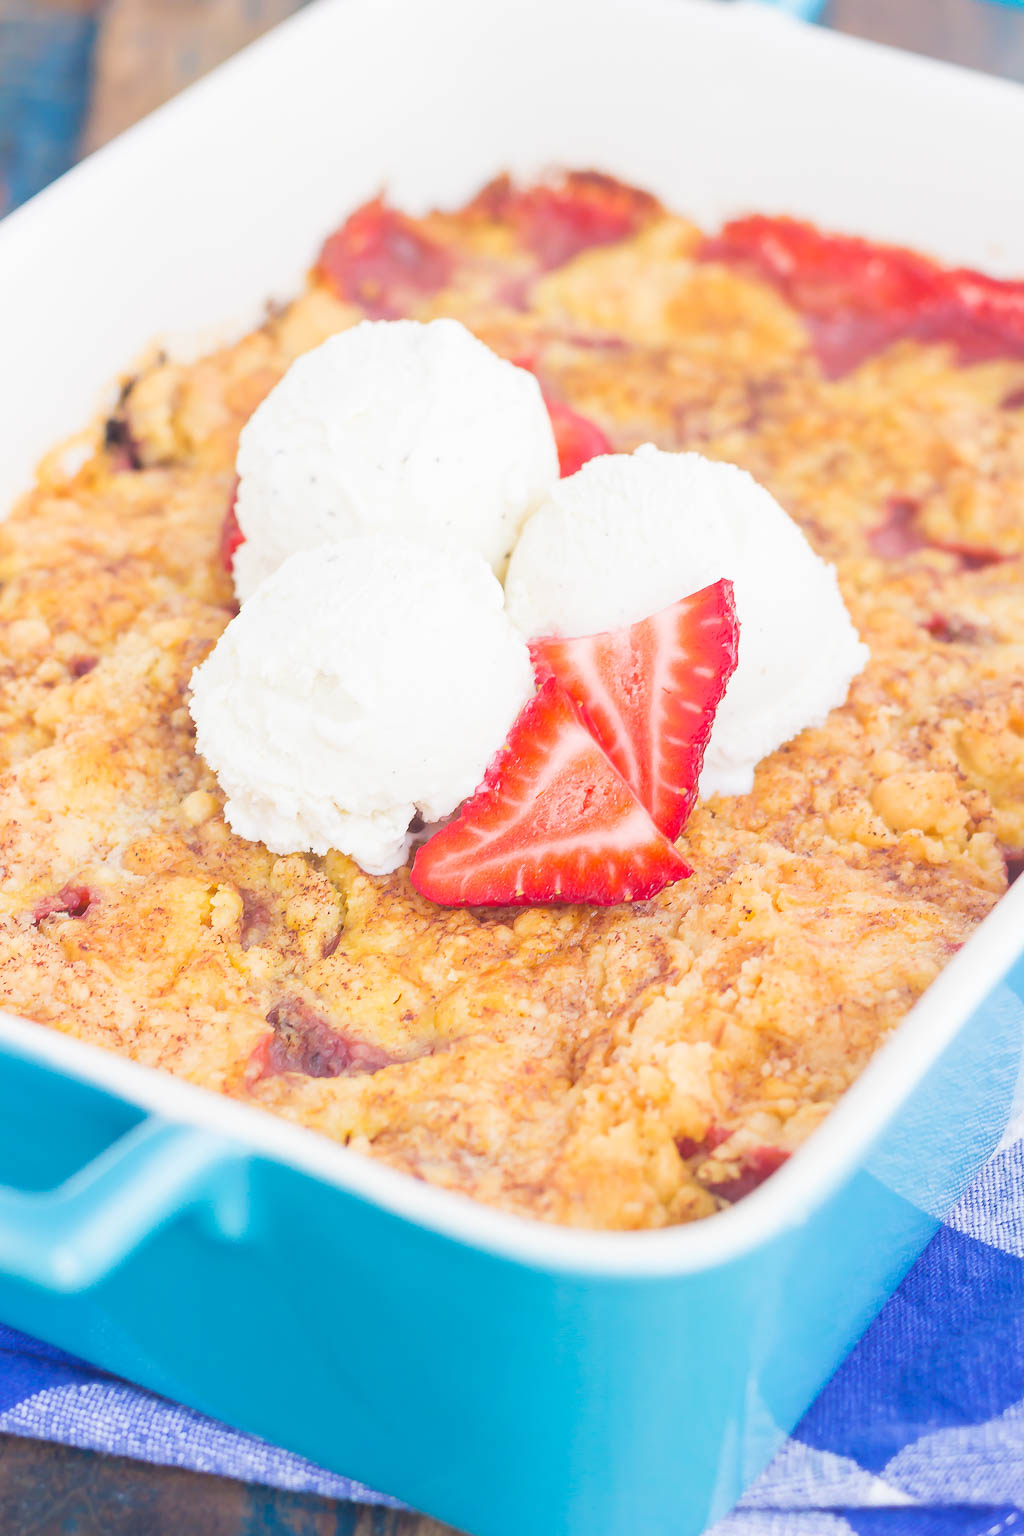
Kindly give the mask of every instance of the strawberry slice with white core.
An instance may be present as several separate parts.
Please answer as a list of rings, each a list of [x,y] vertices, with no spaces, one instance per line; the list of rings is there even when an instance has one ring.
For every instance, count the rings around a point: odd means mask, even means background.
[[[539,679],[554,676],[571,697],[590,731],[667,839],[677,838],[694,805],[703,758],[718,706],[736,666],[739,630],[731,582],[724,579],[631,626],[582,638],[542,638],[531,643],[531,653]]]
[[[416,891],[445,906],[505,906],[550,903],[584,903],[606,906],[649,898],[692,871],[652,820],[586,728],[565,690],[550,677],[518,715],[505,746],[493,761],[481,786],[457,816],[419,849],[410,876]]]

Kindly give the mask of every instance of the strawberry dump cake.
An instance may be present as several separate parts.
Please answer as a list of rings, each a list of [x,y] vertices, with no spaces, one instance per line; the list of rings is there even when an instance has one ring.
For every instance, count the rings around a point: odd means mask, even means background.
[[[743,218],[710,237],[638,190],[589,172],[522,189],[500,178],[460,211],[411,219],[377,199],[328,238],[304,294],[238,343],[188,366],[157,357],[128,379],[86,462],[70,474],[58,451],[0,533],[3,773],[0,779],[0,999],[6,1008],[308,1126],[415,1176],[527,1216],[588,1227],[649,1228],[707,1216],[749,1193],[804,1141],[1005,889],[1024,851],[1024,289],[783,219]]]

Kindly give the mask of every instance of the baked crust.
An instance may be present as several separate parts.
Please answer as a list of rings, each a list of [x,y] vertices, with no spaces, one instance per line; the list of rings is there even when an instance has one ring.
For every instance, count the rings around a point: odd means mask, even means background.
[[[56,453],[1,533],[0,1001],[6,1008],[289,1118],[417,1176],[521,1214],[578,1226],[643,1229],[700,1218],[745,1193],[810,1134],[1006,887],[1005,853],[1024,849],[1024,366],[1008,359],[959,368],[947,347],[898,342],[837,381],[823,378],[801,319],[770,285],[700,256],[697,228],[645,201],[629,235],[544,270],[505,210],[500,185],[459,213],[429,215],[416,229],[450,255],[443,290],[404,297],[408,314],[458,316],[499,352],[534,366],[547,392],[596,420],[619,450],[647,441],[738,462],[765,483],[831,561],[872,658],[844,707],[760,764],[752,795],[701,802],[680,842],[694,877],[635,907],[444,911],[415,895],[405,870],[373,879],[341,855],[277,857],[230,834],[216,783],[196,753],[186,702],[188,678],[235,610],[219,548],[239,428],[295,355],[363,316],[324,277],[244,340],[188,367],[156,360],[130,381],[113,421],[74,474]]]

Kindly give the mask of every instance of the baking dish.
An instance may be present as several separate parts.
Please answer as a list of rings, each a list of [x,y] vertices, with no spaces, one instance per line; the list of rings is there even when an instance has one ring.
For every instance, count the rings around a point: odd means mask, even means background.
[[[303,1453],[480,1536],[694,1533],[727,1509],[770,1456],[930,1236],[1013,1115],[1024,1037],[1023,881],[982,926],[803,1152],[740,1206],[694,1227],[656,1233],[586,1234],[527,1223],[409,1180],[309,1133],[13,1018],[0,1025],[0,1317],[138,1382]],[[1005,166],[990,148],[1024,141],[1024,95],[1018,89],[822,34],[758,7],[683,0],[558,0],[554,4],[322,0],[10,218],[0,230],[4,344],[0,380],[7,429],[0,499],[7,504],[41,453],[104,402],[97,390],[157,336],[199,344],[253,321],[265,299],[293,292],[323,232],[383,182],[408,206],[459,201],[499,168],[591,163],[640,183],[709,224],[746,208],[791,212],[998,271],[1024,271],[1024,231],[1006,219]]]

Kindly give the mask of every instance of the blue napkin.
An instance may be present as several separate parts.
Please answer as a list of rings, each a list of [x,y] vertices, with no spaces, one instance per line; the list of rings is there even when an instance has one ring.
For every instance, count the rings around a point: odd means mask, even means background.
[[[738,1508],[713,1529],[718,1536],[1024,1536],[1024,1141],[1014,1140],[997,1152],[951,1215],[902,1286]],[[0,1430],[277,1487],[367,1503],[395,1502],[335,1473],[117,1380],[51,1347],[0,1326]]]

